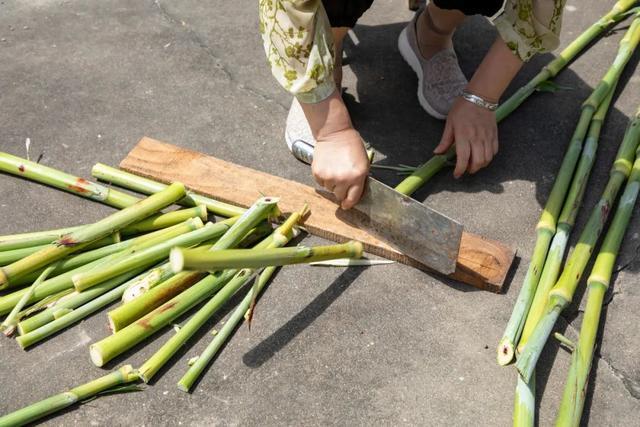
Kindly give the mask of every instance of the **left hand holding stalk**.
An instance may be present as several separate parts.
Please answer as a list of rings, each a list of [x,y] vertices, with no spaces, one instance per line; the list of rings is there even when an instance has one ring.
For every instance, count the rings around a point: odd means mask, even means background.
[[[441,142],[434,151],[437,154],[443,154],[455,141],[456,145],[456,166],[454,172],[456,178],[461,177],[465,172],[474,173],[489,164],[498,151],[498,139],[497,126],[494,112],[482,107],[473,104],[459,97],[455,102],[448,116]]]
[[[474,173],[489,164],[498,151],[498,137],[495,113],[489,109],[461,97],[458,97],[449,113],[441,141],[434,151],[437,154],[442,154],[455,142],[457,159],[454,174],[456,178],[462,176],[465,172]],[[474,95],[489,103],[497,103],[500,97],[523,64],[522,60],[513,53],[502,39],[498,37],[474,74],[466,90],[467,94]]]

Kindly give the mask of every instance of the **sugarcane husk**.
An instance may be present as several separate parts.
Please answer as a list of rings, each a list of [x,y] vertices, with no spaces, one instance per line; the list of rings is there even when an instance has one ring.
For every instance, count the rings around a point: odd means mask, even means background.
[[[498,363],[502,365],[510,363],[514,355],[514,348],[520,338],[528,312],[532,302],[544,264],[552,237],[556,230],[556,221],[564,202],[582,147],[583,141],[591,121],[596,110],[615,86],[621,74],[634,51],[640,39],[640,19],[635,18],[622,40],[616,57],[612,65],[587,99],[582,105],[580,118],[564,158],[537,228],[538,236],[532,259],[513,311],[502,338],[498,346]]]
[[[516,367],[525,381],[529,381],[544,346],[560,313],[571,301],[587,263],[602,231],[620,189],[631,173],[633,159],[640,140],[640,108],[627,129],[627,130],[612,167],[609,179],[599,201],[593,209],[586,225],[557,282],[551,290],[545,308],[544,314],[534,329],[517,362]],[[636,18],[629,31],[633,30],[640,39],[640,18]]]
[[[20,426],[29,424],[48,415],[58,412],[76,403],[81,402],[102,393],[123,385],[137,381],[138,377],[133,368],[129,365],[125,365],[117,370],[106,375],[65,392],[55,395],[6,415],[0,417],[0,427]]]
[[[111,167],[101,163],[97,163],[92,169],[92,176],[102,181],[106,182],[144,194],[153,194],[160,191],[166,187],[166,184],[161,183]],[[186,206],[204,205],[211,213],[226,217],[231,217],[241,215],[246,209],[215,200],[208,197],[189,192],[188,195],[177,203]]]
[[[94,241],[102,238],[130,224],[143,219],[169,205],[185,195],[184,185],[175,182],[164,191],[151,196],[129,207],[123,209],[93,224],[64,236],[53,244],[29,256],[0,269],[0,287],[10,282],[14,277],[34,271],[82,249]]]
[[[93,363],[99,367],[159,330],[200,302],[214,294],[238,272],[235,270],[226,270],[213,273],[208,275],[197,283],[138,320],[112,335],[90,346],[90,353]],[[211,251],[216,251],[237,245],[246,235],[250,230],[265,219],[277,213],[277,198],[269,197],[264,197],[257,200],[247,211],[243,213],[225,234],[211,247]]]
[[[165,365],[181,346],[191,337],[241,288],[253,277],[255,269],[246,268],[237,272],[232,279],[201,308],[189,320],[178,332],[174,335],[139,368],[140,379],[147,382]],[[304,215],[296,212],[289,217],[287,221],[275,230],[271,236],[257,245],[258,249],[280,247],[287,243],[293,235],[293,227]],[[303,212],[307,209],[305,204]]]
[[[140,269],[127,272],[104,283],[104,287],[108,288],[117,282],[121,284],[94,298],[84,304],[72,309],[69,307],[64,307],[64,315],[60,312],[54,311],[52,312],[54,319],[47,323],[16,338],[19,345],[24,349],[33,345],[39,342],[53,334],[64,329],[94,313],[94,312],[119,299],[128,285],[126,281],[141,273],[144,269]],[[24,325],[18,324],[19,330],[25,330]]]
[[[621,197],[613,219],[597,256],[588,280],[587,302],[577,344],[573,349],[571,365],[569,371],[556,421],[556,426],[579,426],[582,416],[588,383],[589,373],[591,369],[595,347],[596,337],[599,325],[604,297],[606,292],[609,287],[615,263],[640,191],[640,148],[636,152],[636,159],[629,180]]]
[[[582,51],[594,40],[614,24],[625,18],[625,13],[635,5],[636,0],[619,0],[607,14],[603,16],[572,42],[553,60],[548,64],[531,80],[517,91],[496,110],[496,121],[499,123],[507,117],[531,95],[536,91],[540,84],[554,77],[561,71]],[[420,188],[434,175],[441,170],[455,158],[455,146],[451,146],[446,153],[436,155],[419,167],[408,177],[401,182],[395,189],[406,195],[411,195]]]

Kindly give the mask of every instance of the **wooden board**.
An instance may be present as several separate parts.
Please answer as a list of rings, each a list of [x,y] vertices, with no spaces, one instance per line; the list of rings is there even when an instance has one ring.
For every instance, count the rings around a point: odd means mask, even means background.
[[[305,222],[305,228],[313,234],[338,242],[357,240],[363,243],[367,252],[426,270],[425,266],[405,256],[369,234],[342,221],[336,217],[337,205],[316,192],[315,188],[221,160],[217,158],[144,137],[121,163],[119,167],[133,173],[167,183],[178,181],[194,191],[237,206],[247,207],[262,195],[280,197],[279,208],[285,213],[299,210],[305,202],[310,206],[311,214]],[[513,250],[501,243],[472,233],[463,232],[456,270],[449,278],[486,290],[500,292],[515,255]]]

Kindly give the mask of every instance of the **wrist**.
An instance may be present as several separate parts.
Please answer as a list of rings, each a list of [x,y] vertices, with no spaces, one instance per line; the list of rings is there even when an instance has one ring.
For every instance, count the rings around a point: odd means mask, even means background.
[[[312,132],[317,141],[334,134],[351,130],[355,131],[353,128],[348,111],[338,90],[335,90],[332,94],[321,102],[310,104],[301,102],[300,104],[304,112]]]
[[[460,96],[465,102],[472,104],[480,108],[493,112],[495,112],[498,107],[498,102],[485,98],[470,91],[465,89]]]

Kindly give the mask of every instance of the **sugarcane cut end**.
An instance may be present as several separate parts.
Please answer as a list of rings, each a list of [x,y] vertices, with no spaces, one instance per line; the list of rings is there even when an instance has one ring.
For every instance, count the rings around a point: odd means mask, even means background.
[[[182,250],[179,248],[173,248],[170,253],[170,262],[172,269],[174,273],[178,273],[182,271],[184,266],[184,256]]]
[[[91,344],[90,349],[90,356],[91,360],[97,367],[101,367],[103,366],[105,362],[102,354],[98,348]]]
[[[514,355],[514,347],[513,343],[511,343],[509,339],[503,338],[500,342],[497,349],[497,361],[500,366],[505,366],[512,362]]]

